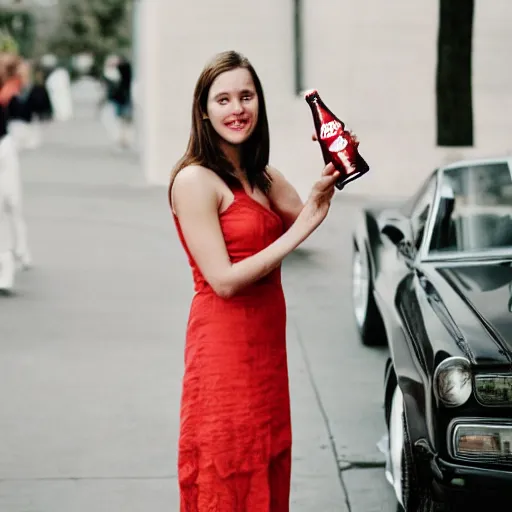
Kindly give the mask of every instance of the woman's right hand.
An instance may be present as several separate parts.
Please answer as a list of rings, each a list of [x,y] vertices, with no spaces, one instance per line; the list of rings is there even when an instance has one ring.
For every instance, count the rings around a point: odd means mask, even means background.
[[[300,215],[306,223],[308,228],[312,231],[320,225],[326,217],[329,210],[332,198],[335,192],[335,184],[340,176],[340,172],[336,170],[333,164],[329,162],[323,170],[321,177],[313,186],[308,199],[306,202]]]

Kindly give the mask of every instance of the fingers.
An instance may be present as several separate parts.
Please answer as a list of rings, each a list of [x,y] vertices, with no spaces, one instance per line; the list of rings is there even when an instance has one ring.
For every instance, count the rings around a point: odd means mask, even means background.
[[[334,186],[334,185],[340,177],[341,173],[340,172],[336,170],[333,174],[329,176],[329,179],[330,187]]]
[[[321,205],[330,204],[331,201],[335,193],[335,185],[340,176],[340,172],[336,170],[331,174],[323,175],[314,185],[310,196],[310,200],[319,207]]]
[[[349,132],[349,133],[353,141],[355,146],[358,147],[360,142],[357,136],[354,132],[350,131]]]
[[[331,188],[333,188],[335,183],[339,179],[340,175],[339,171],[335,170],[332,174],[323,175],[317,183],[316,187],[319,193],[323,193]]]
[[[329,162],[324,168],[321,175],[324,176],[332,175],[336,170],[332,162]]]

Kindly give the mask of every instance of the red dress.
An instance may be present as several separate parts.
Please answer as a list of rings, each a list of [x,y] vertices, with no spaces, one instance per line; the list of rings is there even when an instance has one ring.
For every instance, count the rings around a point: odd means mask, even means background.
[[[291,458],[291,426],[286,344],[286,309],[279,268],[229,299],[220,298],[205,280],[190,254],[183,237],[178,219],[174,216],[180,238],[189,259],[193,274],[195,289],[187,329],[181,411],[178,468],[180,492],[180,512],[289,512]],[[253,199],[242,190],[234,190],[235,200],[219,217],[228,253],[233,264],[264,249],[283,234],[283,223],[278,215]]]

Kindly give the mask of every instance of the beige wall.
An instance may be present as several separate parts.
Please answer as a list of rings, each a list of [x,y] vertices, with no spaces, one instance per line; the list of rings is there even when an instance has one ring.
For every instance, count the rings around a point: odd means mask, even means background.
[[[506,25],[512,13],[512,3],[505,0],[491,0],[476,3],[474,46],[474,76],[475,148],[454,152],[435,147],[435,81],[438,2],[430,0],[357,0],[303,0],[305,12],[304,43],[305,88],[316,87],[326,102],[358,135],[361,141],[360,151],[371,165],[372,171],[346,188],[347,193],[394,196],[409,194],[433,167],[454,158],[510,152],[512,148],[512,73],[506,53],[512,49],[512,34]],[[303,197],[323,165],[318,145],[309,141],[312,128],[310,111],[303,99],[294,96],[292,0],[259,0],[258,9],[252,0],[236,0],[180,2],[176,0],[141,0],[140,37],[140,106],[142,163],[148,182],[165,184],[173,164],[183,153],[188,136],[193,86],[204,64],[213,54],[228,49],[240,50],[252,61],[263,82],[271,127],[271,160],[296,186]]]

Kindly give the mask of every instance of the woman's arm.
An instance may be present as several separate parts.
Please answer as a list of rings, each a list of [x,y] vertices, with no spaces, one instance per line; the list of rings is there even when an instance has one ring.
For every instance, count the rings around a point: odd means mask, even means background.
[[[220,202],[220,198],[214,175],[207,169],[197,166],[191,166],[180,171],[174,180],[172,194],[173,207],[178,217],[183,235],[189,250],[206,280],[217,294],[224,298],[232,297],[244,288],[262,278],[278,267],[282,260],[313,232],[326,216],[332,196],[334,184],[339,175],[332,166],[327,166],[322,176],[313,189],[311,199],[303,209],[290,229],[274,242],[263,250],[237,263],[231,263],[220,226],[218,210]]]
[[[296,190],[277,169],[268,166],[267,171],[270,175],[272,179],[271,187],[268,196],[273,209],[282,219],[285,225],[286,230],[294,223],[301,211],[304,205],[299,195]]]

